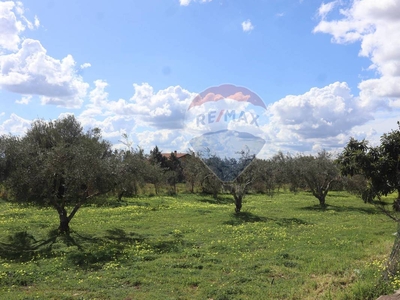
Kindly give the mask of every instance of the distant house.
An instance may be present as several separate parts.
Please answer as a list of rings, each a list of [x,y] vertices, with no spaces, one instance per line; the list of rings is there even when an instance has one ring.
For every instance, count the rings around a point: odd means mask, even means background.
[[[187,153],[179,153],[176,151],[172,152],[174,153],[175,157],[177,157],[178,160],[183,161],[189,156],[191,155]],[[166,158],[167,159],[169,159],[170,158],[172,153],[162,153],[162,156]]]

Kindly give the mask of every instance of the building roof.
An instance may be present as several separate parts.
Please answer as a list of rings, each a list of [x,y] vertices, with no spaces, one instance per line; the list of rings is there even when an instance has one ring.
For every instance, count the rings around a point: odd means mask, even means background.
[[[178,159],[182,158],[188,155],[191,155],[187,153],[179,153],[175,151],[174,154]],[[162,153],[162,156],[167,158],[168,159],[170,158],[172,153]]]

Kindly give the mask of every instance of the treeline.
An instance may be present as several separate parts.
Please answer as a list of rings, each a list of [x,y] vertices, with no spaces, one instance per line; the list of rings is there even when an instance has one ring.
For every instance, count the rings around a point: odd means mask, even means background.
[[[125,196],[133,196],[141,194],[147,185],[152,185],[154,194],[158,194],[162,191],[172,195],[177,193],[177,183],[184,183],[188,192],[200,192],[213,195],[216,199],[219,193],[231,191],[192,151],[179,158],[175,152],[165,156],[156,145],[148,154],[141,148],[132,149],[128,143],[126,149],[114,150],[109,142],[103,139],[99,129],[93,129],[85,132],[73,115],[63,119],[47,122],[40,120],[34,122],[24,137],[8,135],[2,136],[0,140],[0,178],[3,188],[2,195],[18,201],[49,202],[56,203],[55,199],[66,199],[73,202],[73,198],[93,197],[104,193],[114,194],[119,201]],[[230,176],[238,183],[246,181],[246,192],[250,191],[271,195],[281,189],[289,189],[294,192],[308,188],[324,206],[327,192],[335,182],[337,187],[340,180],[339,171],[331,155],[324,151],[315,156],[296,155],[280,153],[268,160],[256,159],[250,165],[238,178]],[[223,163],[223,159],[212,158],[227,168],[241,163],[231,158],[228,165]]]
[[[59,199],[72,202],[76,199],[92,198],[98,195],[108,193],[120,200],[125,196],[139,195],[151,185],[155,194],[162,192],[172,195],[177,193],[177,183],[185,184],[187,193],[202,192],[217,197],[219,193],[230,191],[199,158],[196,153],[190,152],[180,158],[174,151],[165,156],[156,145],[148,154],[143,149],[127,147],[120,150],[113,150],[111,144],[102,137],[99,129],[93,129],[85,132],[77,120],[72,115],[63,119],[47,122],[40,120],[34,122],[24,137],[5,135],[0,138],[0,179],[3,188],[2,196],[21,202],[30,202],[57,203]],[[250,186],[245,190],[272,195],[276,190],[289,188],[293,192],[308,188],[324,203],[324,195],[334,181],[338,179],[338,170],[329,153],[323,151],[316,156],[291,156],[280,153],[268,160],[256,159],[235,182],[246,181]],[[238,164],[230,159],[228,167]],[[216,163],[223,164],[223,159]]]
[[[47,122],[42,120],[35,121],[23,137],[4,135],[0,137],[0,180],[2,197],[18,202],[28,202],[55,207],[60,217],[60,231],[67,231],[69,222],[82,205],[102,195],[112,196],[121,201],[123,197],[139,195],[151,185],[154,194],[165,193],[172,195],[178,193],[177,184],[185,184],[188,192],[198,192],[210,194],[216,199],[219,193],[232,193],[236,206],[236,212],[240,212],[243,199],[248,192],[271,194],[282,189],[288,189],[293,192],[304,190],[310,191],[318,200],[321,206],[326,206],[326,196],[333,187],[340,189],[345,188],[371,200],[380,195],[379,190],[370,189],[372,182],[384,186],[389,179],[380,175],[374,182],[370,181],[378,162],[382,162],[380,172],[390,172],[391,180],[383,194],[398,189],[399,176],[398,155],[396,160],[398,142],[395,138],[393,149],[386,143],[385,149],[392,149],[391,161],[383,160],[385,152],[379,160],[374,158],[378,153],[376,148],[368,148],[365,141],[359,142],[353,139],[337,159],[324,150],[316,155],[293,155],[280,153],[269,159],[256,159],[237,177],[225,172],[232,181],[224,184],[210,169],[219,170],[233,166],[242,170],[250,157],[237,160],[217,157],[212,157],[213,165],[208,162],[208,167],[201,161],[196,153],[190,152],[182,157],[173,152],[165,156],[156,145],[148,154],[139,148],[133,149],[127,141],[125,150],[113,150],[111,143],[102,138],[100,130],[96,128],[85,132],[73,115],[62,119]],[[67,207],[72,207],[71,213],[67,214]],[[397,139],[399,135],[397,130],[394,135]],[[368,159],[377,161],[367,163]],[[362,156],[361,150],[367,153]],[[349,175],[345,177],[340,174]]]

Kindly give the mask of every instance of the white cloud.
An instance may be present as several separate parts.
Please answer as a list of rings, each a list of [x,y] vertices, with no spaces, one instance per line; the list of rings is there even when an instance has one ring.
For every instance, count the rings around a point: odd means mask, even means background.
[[[322,18],[325,18],[328,13],[333,10],[338,1],[331,1],[333,2],[323,3],[322,3],[318,10],[318,16]]]
[[[143,115],[143,120],[150,125],[157,128],[166,128],[170,129],[182,127],[182,120],[191,100],[194,98],[195,94],[183,89],[179,86],[172,86],[154,93],[153,88],[146,83],[140,85],[134,84],[135,92],[133,96],[130,100],[135,112]]]
[[[32,96],[33,95],[29,95],[27,96],[23,96],[20,100],[16,100],[15,103],[19,104],[23,104],[25,105],[29,104],[30,100],[31,102]]]
[[[277,130],[277,137],[286,137],[289,132],[293,134],[302,139],[325,139],[339,136],[341,134],[347,134],[354,126],[363,124],[372,119],[371,115],[367,108],[362,107],[361,102],[350,93],[350,90],[346,83],[336,82],[322,88],[314,88],[302,95],[292,96],[287,96],[271,105],[269,109],[272,124]]]
[[[187,151],[190,147],[188,141],[182,134],[182,132],[175,130],[163,129],[155,132],[153,131],[145,131],[138,133],[134,133],[134,140],[137,145],[144,149],[151,149],[157,145],[161,151],[167,153],[173,151],[183,152]]]
[[[179,0],[181,6],[187,6],[193,1],[193,2],[197,2],[204,3],[211,2],[212,0]]]
[[[134,95],[128,100],[122,99],[116,100],[108,100],[108,94],[105,90],[108,84],[102,80],[97,80],[95,83],[95,88],[91,91],[89,95],[91,103],[86,106],[86,110],[81,114],[84,116],[91,116],[93,117],[102,115],[121,116],[128,118],[135,116],[138,122],[157,129],[161,128],[166,129],[181,128],[185,112],[189,106],[190,100],[196,95],[183,89],[179,86],[172,86],[154,93],[153,89],[147,82],[140,85],[134,83]]]
[[[171,86],[162,90],[154,91],[153,87],[146,83],[133,85],[134,89],[134,95],[128,100],[123,99],[115,100],[109,99],[109,95],[106,91],[108,84],[105,80],[95,80],[94,87],[89,93],[89,102],[83,111],[77,118],[85,128],[90,128],[97,127],[101,129],[104,137],[110,139],[113,143],[117,143],[123,133],[134,136],[135,145],[139,145],[146,149],[150,149],[156,145],[163,145],[163,149],[168,150],[170,146],[179,150],[185,143],[182,134],[179,129],[182,127],[185,113],[191,101],[196,94],[183,89],[179,86]]]
[[[191,0],[180,0],[180,5],[183,6],[188,6],[190,4]]]
[[[16,93],[28,95],[37,95],[41,97],[42,104],[52,104],[65,107],[80,107],[86,94],[88,86],[76,72],[75,67],[75,62],[72,56],[68,55],[61,60],[56,59],[47,55],[46,50],[39,41],[31,39],[22,39],[21,34],[26,28],[33,29],[40,27],[40,21],[36,15],[33,22],[29,21],[24,15],[24,8],[22,2],[5,1],[7,2],[0,2],[0,89]],[[88,67],[87,63],[82,66]],[[2,52],[1,50],[5,50],[8,52]]]
[[[2,48],[7,50],[14,51],[18,49],[18,46],[21,40],[19,36],[20,33],[26,29],[22,21],[23,20],[17,20],[17,17],[14,11],[18,9],[13,1],[7,1],[5,2],[0,2],[0,50]]]
[[[361,137],[376,137],[377,133],[370,130],[365,124],[374,125],[370,106],[365,106],[359,98],[352,95],[348,85],[344,83],[337,82],[322,88],[313,88],[301,95],[288,96],[269,106],[267,112],[267,121],[260,123],[267,145],[260,155],[266,157],[276,154],[280,150],[284,151],[309,153],[324,149],[337,149],[345,145],[350,136]],[[134,136],[134,143],[148,150],[157,145],[165,151],[177,150],[184,151],[189,148],[188,142],[190,138],[187,132],[180,130],[185,113],[191,101],[196,95],[185,90],[178,86],[171,86],[162,90],[154,91],[153,87],[146,83],[133,85],[135,92],[131,99],[110,100],[106,90],[108,85],[106,81],[96,80],[95,86],[89,94],[90,102],[84,111],[78,118],[85,127],[100,127],[106,136],[116,143],[125,132]]]
[[[81,64],[80,67],[82,69],[88,68],[92,66],[91,65],[90,63],[83,63],[85,64]]]
[[[94,117],[90,117],[79,115],[81,116],[76,117],[84,128],[96,128],[94,127],[100,128],[102,132],[102,136],[107,139],[109,139],[115,142],[119,138],[121,138],[122,134],[128,131],[129,133],[133,131],[136,126],[136,123],[133,117],[117,116],[116,115],[107,117],[102,120],[98,120],[98,119]]]
[[[242,22],[242,30],[245,32],[251,32],[254,28],[254,27],[251,22],[250,20],[245,20],[247,21]]]
[[[0,56],[0,88],[13,92],[23,94],[37,95],[41,96],[42,104],[52,104],[65,107],[80,107],[86,94],[88,86],[79,75],[76,74],[75,67],[75,62],[72,56],[68,55],[60,61],[47,55],[46,50],[38,40],[26,39],[22,42],[21,48],[15,53]]]
[[[16,2],[15,3],[15,10],[19,17],[20,18],[21,18],[31,31],[32,30],[37,28],[40,26],[40,22],[37,16],[34,17],[34,23],[33,23],[27,19],[24,15],[25,10],[23,6],[22,2],[18,1]]]
[[[24,15],[24,8],[22,2],[5,1],[0,3],[0,55],[2,49],[10,51],[17,51],[19,45],[21,41],[20,35],[27,27],[31,30],[38,28],[40,25],[40,21],[36,15],[33,23],[27,19]]]
[[[333,42],[345,44],[360,41],[361,45],[360,56],[368,57],[372,63],[369,69],[376,70],[380,78],[366,79],[359,84],[360,96],[365,105],[373,107],[399,106],[400,96],[400,41],[399,37],[400,27],[400,1],[390,0],[382,0],[378,1],[372,0],[354,0],[349,8],[340,9],[341,16],[343,17],[337,20],[327,21],[322,19],[313,31],[331,34]]]
[[[108,93],[104,91],[108,84],[106,81],[102,80],[97,80],[93,83],[95,83],[95,88],[89,93],[89,97],[92,104],[91,106],[90,104],[90,108],[96,108],[98,109],[107,108],[108,97]]]
[[[1,125],[0,123],[0,135],[12,133],[14,135],[21,135],[25,134],[28,129],[29,129],[31,125],[31,121],[29,120],[24,119],[13,113],[12,113],[9,118],[9,119],[5,120]]]
[[[37,29],[40,25],[40,22],[37,16],[35,16],[34,21],[34,25]]]

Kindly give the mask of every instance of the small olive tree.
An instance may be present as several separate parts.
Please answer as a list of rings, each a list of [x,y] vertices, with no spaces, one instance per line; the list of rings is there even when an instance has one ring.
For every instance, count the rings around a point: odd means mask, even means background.
[[[313,196],[317,198],[321,207],[326,207],[326,197],[331,188],[332,183],[339,180],[339,171],[334,161],[329,153],[325,151],[321,151],[315,156],[299,156],[295,159],[297,160],[296,164],[300,175],[304,180],[311,191]]]

